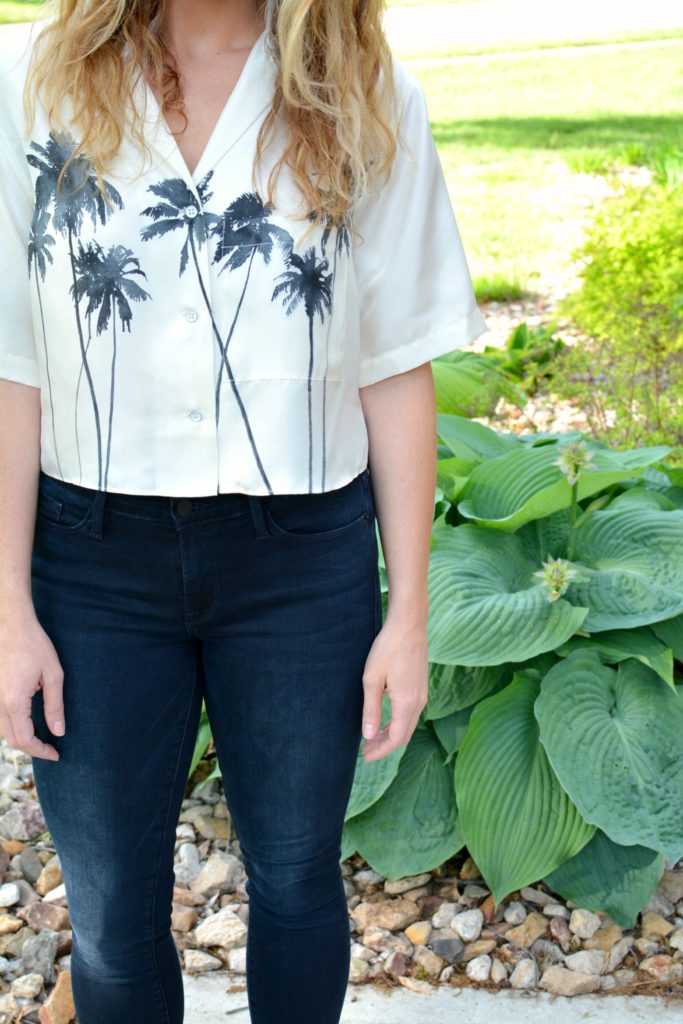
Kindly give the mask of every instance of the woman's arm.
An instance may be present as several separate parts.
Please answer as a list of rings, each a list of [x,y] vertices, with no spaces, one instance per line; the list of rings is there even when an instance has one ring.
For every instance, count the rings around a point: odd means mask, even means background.
[[[54,734],[61,735],[65,731],[57,724],[64,721],[62,694],[62,670],[54,647],[37,620],[31,594],[31,558],[34,532],[40,458],[40,389],[10,380],[0,378],[0,728],[8,744],[31,755],[58,761],[57,750],[36,737],[30,715],[32,695],[42,686],[47,725]]]
[[[369,437],[369,463],[381,542],[387,570],[389,593],[386,619],[369,653],[363,676],[365,697],[363,718],[364,754],[366,762],[382,758],[397,747],[409,741],[428,698],[428,669],[426,627],[428,610],[427,572],[436,480],[436,423],[434,385],[430,362],[411,370],[382,380],[359,390]],[[392,703],[392,718],[381,731],[382,695],[385,689]]]

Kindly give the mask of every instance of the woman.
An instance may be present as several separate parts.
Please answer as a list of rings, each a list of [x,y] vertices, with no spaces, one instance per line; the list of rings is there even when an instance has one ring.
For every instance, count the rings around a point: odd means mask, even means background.
[[[79,1024],[178,1024],[183,1018],[182,973],[171,930],[175,833],[204,699],[228,801],[248,876],[247,985],[252,1024],[337,1023],[349,975],[349,925],[339,860],[343,822],[362,738],[365,761],[376,761],[409,740],[427,698],[427,562],[435,483],[435,411],[430,361],[485,331],[432,137],[424,95],[415,77],[391,56],[381,26],[382,0],[61,0],[56,15],[18,58],[16,42],[6,43],[0,97],[0,271],[6,296],[0,337],[0,720],[7,743],[32,755],[37,792],[62,868],[73,932],[72,981]],[[388,573],[389,605],[382,624],[376,518]],[[391,721],[382,726],[382,693],[390,699]]]

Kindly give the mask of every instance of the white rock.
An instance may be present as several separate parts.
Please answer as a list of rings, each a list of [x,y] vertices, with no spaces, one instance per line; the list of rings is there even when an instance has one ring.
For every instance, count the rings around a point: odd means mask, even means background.
[[[66,898],[66,890],[65,883],[63,882],[47,892],[43,898],[43,902],[56,902],[63,898]]]
[[[591,950],[583,950],[567,955],[564,959],[565,965],[572,970],[594,975],[602,974],[607,964],[607,955],[604,950],[596,949]]]
[[[353,942],[351,945],[351,956],[368,961],[372,960],[376,954],[374,950],[358,942]]]
[[[518,925],[522,923],[527,916],[527,911],[523,904],[519,901],[511,901],[504,911],[504,919],[505,921],[514,925]]]
[[[573,996],[597,991],[601,986],[601,977],[568,969],[562,965],[556,964],[547,968],[540,981],[539,987],[554,994],[568,996]]]
[[[507,980],[508,975],[505,965],[501,961],[494,957],[492,960],[490,975],[490,980],[497,984]]]
[[[601,921],[598,915],[589,910],[582,908],[577,908],[572,911],[569,921],[569,927],[570,931],[582,939],[591,938],[601,925]]]
[[[450,927],[466,942],[474,941],[480,936],[484,921],[484,917],[483,913],[480,909],[476,908],[455,915],[450,922]]]
[[[431,920],[432,926],[437,929],[447,927],[459,908],[459,904],[450,902],[443,902],[435,912]]]
[[[217,969],[222,968],[224,965],[222,961],[214,956],[202,950],[186,949],[184,952],[184,968],[187,973],[194,974],[198,974]]]
[[[15,883],[9,882],[4,884],[0,885],[0,907],[8,907],[16,905],[19,901],[21,897],[20,889]]]
[[[361,983],[367,979],[369,972],[368,961],[351,956],[349,972],[349,982],[353,984]]]
[[[373,869],[369,868],[360,871],[353,875],[353,882],[360,890],[364,891],[378,887],[385,881],[385,877]]]
[[[190,885],[192,891],[208,897],[216,893],[233,892],[246,877],[246,873],[241,860],[233,854],[220,851],[212,853]],[[189,843],[190,849],[197,849]]]
[[[542,909],[542,913],[547,916],[551,917],[558,916],[569,920],[570,912],[566,907],[561,904],[550,903],[552,904],[546,904]]]
[[[246,945],[229,950],[228,956],[228,965],[230,970],[236,973],[246,974],[246,954],[247,950]]]
[[[510,976],[510,986],[514,989],[530,989],[536,987],[538,980],[538,968],[535,960],[531,957],[525,957],[518,962]]]
[[[610,973],[616,970],[620,966],[633,944],[633,935],[625,935],[613,945],[609,953],[608,960],[605,973]]]
[[[246,941],[247,935],[247,927],[231,908],[226,907],[202,921],[195,930],[196,940],[202,946],[219,946],[227,950],[243,945]]]
[[[11,985],[11,991],[13,996],[17,998],[35,999],[40,993],[43,988],[44,983],[44,979],[42,975],[38,973],[31,973],[19,977],[14,980]]]
[[[177,882],[190,886],[202,870],[197,847],[194,843],[186,842],[179,846],[177,852],[177,861],[173,866],[175,877]]]
[[[487,954],[482,954],[469,961],[466,966],[466,973],[472,980],[481,981],[485,981],[489,979],[492,963],[491,957]]]

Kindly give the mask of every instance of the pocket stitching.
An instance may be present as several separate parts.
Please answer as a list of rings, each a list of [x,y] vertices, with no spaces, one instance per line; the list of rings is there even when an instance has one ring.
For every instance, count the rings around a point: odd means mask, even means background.
[[[331,530],[309,532],[299,532],[289,531],[278,525],[273,518],[267,505],[265,503],[263,507],[264,516],[268,524],[269,530],[272,536],[295,540],[307,541],[338,537],[346,532],[351,530],[370,518],[366,508],[355,520]]]
[[[73,524],[66,524],[61,521],[62,513],[64,509],[64,502],[47,494],[39,494],[36,507],[36,515],[41,517],[42,520],[58,528],[63,531],[75,531],[85,526],[89,519],[92,511],[92,505],[88,505],[79,521]]]

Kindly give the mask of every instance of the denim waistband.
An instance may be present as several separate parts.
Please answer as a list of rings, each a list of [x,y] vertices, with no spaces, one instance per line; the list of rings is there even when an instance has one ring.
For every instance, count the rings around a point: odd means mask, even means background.
[[[93,507],[91,530],[97,536],[101,536],[103,515],[105,509],[145,519],[166,520],[171,516],[192,514],[194,518],[205,516],[210,518],[236,516],[242,513],[250,512],[259,533],[264,532],[263,521],[263,505],[277,506],[278,502],[292,498],[307,499],[312,503],[324,502],[327,496],[361,488],[367,496],[370,488],[368,466],[347,483],[332,491],[290,494],[254,495],[241,492],[226,492],[201,496],[171,496],[100,490],[88,487],[47,474],[41,468],[39,474],[39,487],[42,492],[58,500],[74,494]]]

